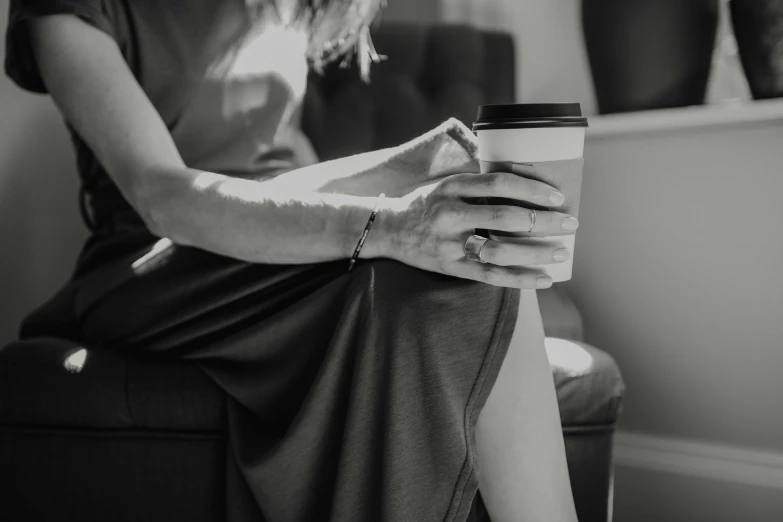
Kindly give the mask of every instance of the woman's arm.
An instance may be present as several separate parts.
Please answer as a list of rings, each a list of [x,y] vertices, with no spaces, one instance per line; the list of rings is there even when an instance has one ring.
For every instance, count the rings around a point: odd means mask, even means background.
[[[285,173],[275,178],[275,185],[285,185],[326,193],[348,194],[358,196],[375,196],[381,191],[388,196],[397,197],[408,195],[414,190],[435,180],[462,173],[477,173],[479,169],[476,138],[469,129],[458,120],[451,118],[432,130],[401,145],[315,164]]]
[[[55,15],[35,20],[31,29],[38,66],[50,93],[65,117],[88,144],[131,205],[136,209],[152,232],[180,244],[189,245],[247,261],[271,263],[307,263],[350,257],[375,203],[376,198],[320,193],[313,190],[233,178],[186,167],[165,125],[127,66],[115,42],[106,34],[69,15]],[[380,215],[362,251],[363,258],[384,256],[384,221]],[[383,203],[388,207],[394,204],[391,200]]]
[[[114,40],[71,15],[54,15],[37,19],[32,26],[34,52],[46,86],[67,120],[91,148],[123,194],[156,236],[250,262],[297,264],[349,258],[377,199],[366,195],[354,185],[351,193],[335,193],[322,185],[320,191],[305,183],[291,183],[295,176],[257,182],[187,168],[161,118],[129,70]],[[481,249],[485,264],[467,259],[463,249],[467,238],[477,229],[523,231],[531,229],[531,213],[519,206],[470,204],[474,198],[502,197],[549,207],[554,187],[511,173],[461,173],[459,162],[453,164],[436,180],[428,181],[430,165],[408,164],[404,157],[398,170],[421,171],[425,181],[399,198],[386,198],[362,252],[362,258],[387,257],[422,269],[499,286],[533,288],[551,285],[551,279],[528,266],[551,263],[557,245],[535,245],[489,240]],[[553,211],[537,212],[536,231],[552,235],[574,230],[563,226],[568,215]],[[365,169],[373,153],[331,164],[335,182],[351,184],[351,161]],[[301,179],[317,180],[319,174],[329,174],[313,165]],[[440,146],[432,140],[427,146]]]

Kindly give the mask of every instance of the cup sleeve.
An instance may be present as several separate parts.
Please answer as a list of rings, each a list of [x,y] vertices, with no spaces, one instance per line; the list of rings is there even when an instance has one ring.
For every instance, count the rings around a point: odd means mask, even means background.
[[[104,5],[105,0],[11,0],[9,6],[8,24],[6,28],[4,69],[7,76],[21,88],[32,92],[44,94],[48,92],[37,66],[30,39],[29,22],[36,17],[60,14],[71,14],[77,16],[85,22],[115,38],[113,23],[108,15]]]

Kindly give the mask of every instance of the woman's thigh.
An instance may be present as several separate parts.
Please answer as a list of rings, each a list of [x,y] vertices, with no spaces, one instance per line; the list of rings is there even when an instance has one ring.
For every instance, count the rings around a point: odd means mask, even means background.
[[[310,330],[326,336],[337,327],[346,328],[346,319],[357,308],[368,309],[368,319],[375,327],[387,329],[390,337],[397,336],[398,344],[449,344],[454,334],[476,339],[476,350],[485,347],[501,316],[513,305],[515,316],[519,290],[506,289],[417,269],[389,259],[361,260],[352,272],[347,272],[347,260],[299,265],[268,265],[243,262],[195,248],[173,245],[155,246],[155,237],[138,242],[120,256],[112,251],[112,260],[80,273],[70,286],[70,304],[51,307],[37,322],[43,324],[69,306],[75,319],[78,340],[92,346],[112,349],[169,353],[177,357],[204,358],[215,356],[206,348],[228,337],[240,337],[250,331],[258,332],[256,338],[288,335],[295,339]],[[411,339],[399,338],[402,332],[412,335]],[[232,357],[223,351],[221,357]]]
[[[155,252],[154,247],[147,248],[75,281],[75,307],[83,342],[118,349],[142,344],[152,351],[163,351],[196,338],[205,339],[243,323],[303,299],[338,278],[346,266],[342,263],[325,263],[301,265],[269,265],[248,263],[194,248],[169,245],[163,250]]]

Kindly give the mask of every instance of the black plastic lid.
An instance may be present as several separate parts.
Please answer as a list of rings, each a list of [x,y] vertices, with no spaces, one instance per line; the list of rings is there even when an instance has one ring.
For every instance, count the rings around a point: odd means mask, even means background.
[[[543,103],[541,104],[505,104],[481,105],[478,110],[477,118],[473,125],[473,130],[503,129],[514,128],[565,127],[587,127],[587,119],[582,116],[580,103]]]

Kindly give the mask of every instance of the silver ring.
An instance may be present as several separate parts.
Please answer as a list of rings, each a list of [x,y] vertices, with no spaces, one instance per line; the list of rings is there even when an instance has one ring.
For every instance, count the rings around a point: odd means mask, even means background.
[[[536,210],[532,209],[530,209],[530,213],[531,213],[530,217],[531,221],[530,228],[528,232],[528,234],[532,232],[536,225]]]
[[[470,260],[482,263],[488,263],[481,258],[481,250],[483,246],[489,239],[478,235],[471,235],[466,241],[464,248],[465,257]]]

